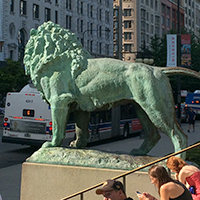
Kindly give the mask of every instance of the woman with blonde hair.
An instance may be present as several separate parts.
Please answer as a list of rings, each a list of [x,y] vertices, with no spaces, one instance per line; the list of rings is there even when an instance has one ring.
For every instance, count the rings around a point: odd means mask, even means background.
[[[172,156],[167,161],[167,166],[171,171],[175,173],[175,176],[177,180],[178,180],[185,185],[189,189],[192,194],[193,200],[200,200],[200,170],[196,167],[192,165],[188,165],[184,160],[178,157]]]
[[[151,181],[151,183],[155,185],[158,189],[158,191],[161,200],[192,200],[192,197],[190,193],[186,187],[183,184],[176,180],[172,179],[169,175],[167,171],[163,166],[159,165],[153,165],[149,170],[149,174]],[[137,194],[140,200],[157,200],[156,198],[148,193],[145,192],[141,194]]]

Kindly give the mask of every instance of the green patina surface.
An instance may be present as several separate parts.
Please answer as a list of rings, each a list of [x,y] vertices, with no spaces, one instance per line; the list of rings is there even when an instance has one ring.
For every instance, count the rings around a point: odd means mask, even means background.
[[[70,112],[74,112],[76,127],[76,140],[71,143],[71,146],[79,148],[87,146],[87,139],[89,135],[88,127],[90,116],[90,112],[100,108],[108,109],[117,103],[122,104],[128,101],[133,103],[145,133],[145,138],[143,144],[137,149],[133,149],[130,153],[133,155],[146,155],[156,144],[160,138],[158,130],[166,134],[171,140],[174,146],[174,150],[177,151],[187,147],[187,137],[179,126],[176,120],[174,110],[174,102],[170,84],[168,78],[169,75],[182,74],[200,78],[200,73],[188,69],[177,67],[165,68],[149,66],[141,63],[128,63],[120,60],[108,58],[91,58],[90,54],[84,49],[74,34],[58,25],[48,21],[36,29],[31,30],[31,36],[26,46],[25,51],[24,63],[26,70],[26,74],[29,74],[34,84],[40,92],[45,101],[51,105],[51,109],[53,126],[53,138],[51,142],[46,142],[42,147],[56,147],[60,146],[65,136],[65,131],[68,117]]]
[[[105,152],[96,150],[82,149],[65,148],[57,147],[54,147],[50,148],[42,148],[34,153],[31,157],[26,160],[28,162],[42,163],[53,164],[63,165],[76,166],[92,167],[103,168],[115,169],[132,170],[154,161],[158,159],[158,157],[142,156],[137,156],[135,157],[130,155]],[[158,163],[161,164],[165,166],[165,161],[162,161]],[[142,171],[147,171],[149,167],[145,167],[147,168],[142,169]]]

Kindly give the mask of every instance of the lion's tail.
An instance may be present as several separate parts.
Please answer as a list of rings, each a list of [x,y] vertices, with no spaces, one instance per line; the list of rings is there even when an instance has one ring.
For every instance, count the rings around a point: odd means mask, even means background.
[[[160,70],[168,76],[173,75],[186,75],[194,77],[200,79],[200,73],[196,71],[189,69],[181,67],[163,67],[165,68],[160,68]]]

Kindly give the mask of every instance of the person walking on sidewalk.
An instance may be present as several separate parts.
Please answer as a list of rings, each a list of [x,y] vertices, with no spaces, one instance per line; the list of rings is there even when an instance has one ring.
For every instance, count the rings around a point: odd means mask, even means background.
[[[188,119],[187,117],[189,125],[188,130],[189,133],[190,131],[191,123],[193,126],[193,133],[195,130],[195,124],[196,114],[192,108],[191,106],[190,109],[188,113]]]

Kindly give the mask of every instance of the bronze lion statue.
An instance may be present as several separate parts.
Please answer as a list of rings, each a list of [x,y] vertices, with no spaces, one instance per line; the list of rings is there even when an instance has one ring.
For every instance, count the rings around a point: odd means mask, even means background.
[[[187,147],[187,137],[177,123],[175,116],[174,102],[170,83],[169,82],[168,75],[181,74],[200,78],[200,73],[188,69],[176,67],[155,67],[140,63],[128,63],[120,60],[108,58],[91,58],[90,54],[84,49],[73,33],[52,22],[46,22],[36,29],[32,29],[30,38],[26,46],[24,60],[26,74],[30,75],[33,83],[39,91],[44,99],[51,105],[51,109],[53,126],[53,137],[51,142],[44,143],[42,147],[51,147],[60,146],[65,136],[66,126],[70,112],[74,112],[76,128],[76,139],[70,145],[78,148],[87,146],[87,140],[89,136],[88,126],[90,118],[90,112],[100,109],[107,109],[120,104],[131,102],[135,105],[136,111],[145,132],[145,138],[143,143],[139,149],[132,149],[131,155],[146,155],[156,144],[160,138],[158,130],[166,134],[171,139],[176,152]]]

